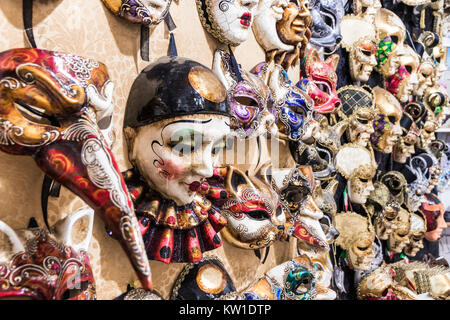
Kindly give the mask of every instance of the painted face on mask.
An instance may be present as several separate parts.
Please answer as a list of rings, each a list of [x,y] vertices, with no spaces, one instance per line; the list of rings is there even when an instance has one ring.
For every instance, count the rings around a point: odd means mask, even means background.
[[[250,33],[257,7],[258,1],[254,0],[222,1],[224,0],[197,0],[197,8],[201,23],[208,33],[209,33],[219,42],[236,46],[245,41],[246,41]]]
[[[391,11],[384,8],[380,8],[375,17],[375,25],[377,29],[378,37],[380,41],[378,47],[378,51],[376,55],[377,59],[377,63],[376,70],[386,77],[392,76],[400,66],[399,58],[404,52],[404,42],[406,35],[406,29],[401,19]]]
[[[395,144],[402,132],[400,125],[400,120],[402,116],[402,107],[396,98],[389,92],[379,87],[375,87],[373,90],[376,108],[378,109],[378,114],[373,121],[373,126],[375,131],[371,136],[371,142],[374,149],[383,153],[391,153]]]
[[[86,206],[72,213],[64,219],[59,221],[54,227],[54,233],[50,233],[44,229],[35,226],[25,229],[15,231],[6,224],[0,220],[0,232],[7,236],[6,243],[2,243],[2,256],[0,260],[0,300],[5,299],[59,300],[96,300],[95,282],[87,251],[92,235],[94,213],[92,209]],[[87,226],[84,232],[80,226]]]
[[[425,238],[429,241],[438,241],[441,237],[442,231],[447,227],[447,223],[445,221],[443,217],[445,210],[441,201],[437,197],[436,195],[430,194],[426,194],[426,201],[423,202],[420,208],[420,210],[426,218],[426,223],[427,227],[426,229]]]
[[[305,1],[269,0],[264,0],[259,2],[254,24],[253,25],[253,30],[256,39],[266,52],[266,62],[274,62],[281,65],[287,70],[291,65],[295,66],[299,58],[303,58],[306,52],[307,45],[311,36],[310,27],[312,23],[311,17]]]
[[[164,18],[168,12],[172,0],[106,0],[102,0],[105,5],[115,14],[126,19],[134,23],[140,23],[146,25],[160,23]]]

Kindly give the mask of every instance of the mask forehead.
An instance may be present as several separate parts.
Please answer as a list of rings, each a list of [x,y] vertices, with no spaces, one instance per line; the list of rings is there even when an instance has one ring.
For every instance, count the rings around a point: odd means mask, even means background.
[[[138,23],[146,25],[157,24],[161,22],[167,14],[172,0],[102,0],[106,7],[115,14],[133,23]]]
[[[393,116],[396,122],[399,121],[402,115],[402,109],[401,105],[397,99],[389,92],[379,87],[373,88],[375,104],[379,112],[386,116]]]

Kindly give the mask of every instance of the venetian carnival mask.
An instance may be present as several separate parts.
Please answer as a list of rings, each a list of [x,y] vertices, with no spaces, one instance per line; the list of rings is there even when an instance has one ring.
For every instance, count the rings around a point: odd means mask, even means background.
[[[365,89],[354,86],[345,86],[340,88],[337,92],[342,104],[341,108],[339,110],[339,114],[343,121],[348,121],[348,126],[346,131],[348,140],[361,146],[366,147],[370,139],[370,137],[374,132],[372,121],[375,117],[376,111],[372,94]]]
[[[393,149],[392,156],[394,161],[400,163],[406,163],[409,158],[416,152],[414,146],[419,139],[420,135],[420,131],[415,123],[413,119],[408,113],[404,112],[400,121],[400,125],[403,132],[398,141],[395,145]]]
[[[113,85],[109,78],[105,65],[94,60],[74,55],[38,49],[14,49],[0,53],[0,105],[1,112],[0,149],[7,153],[19,155],[31,155],[46,175],[60,183],[76,194],[97,212],[103,220],[109,233],[120,242],[130,259],[145,289],[151,289],[151,278],[149,265],[132,204],[114,158],[109,149],[113,107],[112,102]]]
[[[387,246],[390,251],[397,253],[401,253],[404,248],[410,243],[409,236],[410,226],[411,222],[410,220],[411,216],[410,212],[400,207],[399,213],[393,221],[395,228],[388,238],[387,242]]]
[[[207,32],[217,40],[222,43],[236,46],[247,40],[248,38],[256,11],[258,2],[257,0],[240,0],[236,1],[222,0],[196,0],[197,8],[200,20]]]
[[[160,23],[164,18],[168,12],[172,0],[102,0],[105,5],[115,14],[131,22],[147,25]]]
[[[269,74],[268,85],[271,90],[277,116],[277,120],[278,134],[282,139],[296,141],[303,140],[307,141],[313,137],[318,129],[318,124],[313,117],[314,102],[306,93],[296,86],[292,85],[286,72],[279,65],[275,65],[272,72]]]
[[[382,6],[380,0],[354,0],[353,3],[353,13],[358,16],[370,23],[374,23],[375,17],[378,11]]]
[[[376,55],[377,59],[377,63],[376,70],[386,77],[392,76],[397,71],[399,66],[399,57],[404,51],[403,47],[406,34],[406,28],[401,19],[391,11],[381,7],[375,17],[375,25],[377,30],[379,42],[378,47],[378,51]]]
[[[339,24],[344,14],[344,5],[342,0],[310,0],[310,11],[313,22],[313,25],[311,29],[311,36],[310,43],[318,47],[324,47],[332,51],[334,50],[341,40]]]
[[[273,268],[266,273],[264,277],[248,288],[241,293],[241,297],[246,300],[324,300],[330,297],[334,298],[333,291],[317,282],[317,273],[314,264],[308,256],[304,255],[299,256]]]
[[[412,96],[413,89],[418,85],[418,78],[419,58],[415,51],[410,47],[408,45],[404,45],[404,50],[403,54],[398,57],[400,65],[394,74],[385,79],[385,88],[390,92],[395,95],[400,102],[404,103],[409,101]]]
[[[429,184],[427,177],[428,167],[427,158],[432,159],[427,155],[419,155],[411,158],[408,165],[406,167],[412,173],[413,177],[408,185],[408,191],[405,196],[405,204],[408,209],[412,212],[416,212],[419,208],[422,202],[425,201],[425,195],[427,191]]]
[[[375,216],[374,222],[375,232],[379,239],[383,240],[387,240],[389,235],[395,230],[396,226],[393,222],[397,216],[399,212],[400,206],[396,201],[392,199],[390,192],[387,186],[382,183],[378,181],[374,183],[374,190],[370,194],[367,201],[367,208],[371,216]]]
[[[266,52],[266,61],[280,64],[286,69],[297,63],[299,58],[303,58],[306,52],[307,45],[311,36],[310,26],[312,25],[310,14],[304,0],[297,0],[293,1],[283,0],[261,0],[259,2],[253,26],[253,30],[256,39]]]
[[[440,44],[436,46],[432,49],[432,52],[431,56],[435,64],[435,67],[432,79],[433,83],[433,85],[437,84],[440,80],[443,74],[447,69],[445,63],[446,50],[444,48],[440,42]]]
[[[432,194],[427,194],[426,199],[421,205],[420,210],[426,218],[426,232],[425,236],[428,241],[438,241],[441,237],[442,231],[447,227],[447,223],[445,221],[443,217],[445,211],[444,207],[442,203],[436,195]]]
[[[273,175],[274,183],[280,196],[280,201],[289,213],[288,224],[291,226],[286,230],[287,234],[291,235],[311,245],[321,248],[327,248],[327,239],[319,220],[323,218],[323,213],[314,201],[312,195],[314,180],[312,169],[310,166],[301,166],[295,169],[273,170]]]
[[[402,116],[402,107],[396,98],[389,92],[379,87],[375,87],[372,91],[374,96],[375,104],[378,111],[378,114],[373,122],[373,126],[375,131],[371,136],[371,143],[374,149],[386,154],[392,152],[394,146],[402,132],[400,125],[400,120]]]
[[[339,151],[335,159],[335,166],[339,172],[347,181],[347,187],[349,198],[352,203],[364,204],[371,191],[374,190],[372,179],[375,175],[376,167],[373,157],[370,151],[365,148],[355,144],[345,144]]]
[[[377,62],[375,54],[377,53],[378,41],[375,26],[371,23],[358,16],[346,15],[342,20],[340,25],[342,37],[341,45],[349,52],[350,75],[351,75],[353,81],[360,81],[364,82],[368,81],[372,71]]]
[[[398,171],[392,170],[383,174],[378,180],[388,187],[390,193],[392,198],[401,206],[405,201],[405,194],[408,189],[407,186],[407,181],[404,175]]]
[[[321,59],[317,50],[312,47],[308,52],[306,59],[305,57],[304,69],[307,79],[303,79],[296,85],[299,87],[309,95],[314,101],[314,110],[318,113],[330,113],[341,104],[336,92],[337,80],[336,69],[339,61],[339,57],[337,54],[333,54],[324,61]]]
[[[409,242],[404,249],[405,254],[409,256],[413,257],[423,248],[423,244],[422,239],[424,238],[426,230],[426,226],[425,217],[421,214],[411,213],[411,221],[409,233]]]
[[[415,95],[420,98],[424,95],[425,91],[427,88],[432,86],[432,77],[434,70],[434,64],[432,60],[430,59],[422,59],[422,60],[419,67],[418,74],[418,84],[414,92]]]
[[[445,88],[439,85],[435,86],[429,87],[425,90],[423,101],[424,104],[428,110],[427,121],[433,123],[437,128],[441,126],[443,122],[447,117],[448,113],[449,98]]]
[[[94,213],[92,209],[86,206],[72,213],[64,219],[59,221],[54,227],[53,233],[38,227],[32,227],[15,231],[4,222],[0,221],[0,233],[6,235],[5,242],[1,244],[2,248],[2,254],[0,258],[0,300],[5,299],[59,300],[96,300],[95,282],[87,251],[92,235]]]
[[[213,70],[227,90],[227,100],[230,105],[232,114],[231,127],[233,131],[239,138],[254,137],[275,129],[275,116],[269,111],[272,111],[272,98],[270,90],[261,78],[266,71],[266,63],[259,64],[250,72],[239,70],[240,74],[240,78],[232,69],[232,64],[230,55],[222,50],[216,50],[213,63]]]
[[[146,67],[135,80],[129,94],[123,127],[128,144],[129,159],[133,166],[132,170],[124,174],[141,224],[143,236],[149,258],[167,263],[174,262],[194,262],[202,260],[202,252],[215,249],[221,245],[221,241],[216,233],[227,223],[204,196],[210,187],[204,181],[213,175],[219,153],[225,148],[226,137],[230,129],[230,109],[226,99],[226,90],[216,75],[208,68],[192,60],[179,57],[162,57],[155,62]]]
[[[336,228],[340,234],[336,240],[336,244],[346,251],[346,256],[350,266],[354,269],[361,270],[367,270],[370,266],[371,261],[374,256],[372,245],[375,238],[375,233],[368,219],[354,212],[340,212],[335,217]]]

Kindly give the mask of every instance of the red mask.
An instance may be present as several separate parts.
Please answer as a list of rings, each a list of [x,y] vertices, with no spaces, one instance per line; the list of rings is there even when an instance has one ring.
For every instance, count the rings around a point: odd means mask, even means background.
[[[70,54],[61,53],[38,49],[14,49],[0,53],[0,149],[8,154],[31,155],[44,173],[74,192],[100,215],[111,235],[119,241],[129,257],[144,287],[151,290],[151,273],[133,206],[128,194],[126,186],[106,140],[98,124],[110,100],[107,95],[112,94],[109,77],[105,65],[97,61]]]
[[[297,85],[303,90],[307,92],[309,96],[313,99],[315,103],[314,110],[318,113],[332,113],[337,108],[338,108],[341,102],[337,95],[336,88],[338,79],[335,71],[339,61],[339,57],[336,53],[332,55],[324,61],[320,57],[316,49],[312,48],[305,60],[305,71],[308,81],[302,79]]]

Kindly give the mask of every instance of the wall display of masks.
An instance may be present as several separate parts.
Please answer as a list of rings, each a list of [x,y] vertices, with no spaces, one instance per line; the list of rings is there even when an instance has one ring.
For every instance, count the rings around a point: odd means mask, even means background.
[[[449,147],[434,134],[450,117],[450,99],[440,79],[446,69],[443,21],[447,14],[442,1],[332,0],[198,0],[175,1],[113,0],[43,2],[6,0],[0,6],[0,162],[0,191],[0,299],[234,300],[331,300],[340,299],[391,300],[450,299],[450,268],[444,258],[428,256],[424,242],[438,242],[446,225],[441,194],[449,187]],[[12,21],[20,21],[23,12],[24,26]]]

